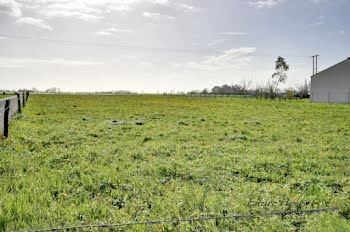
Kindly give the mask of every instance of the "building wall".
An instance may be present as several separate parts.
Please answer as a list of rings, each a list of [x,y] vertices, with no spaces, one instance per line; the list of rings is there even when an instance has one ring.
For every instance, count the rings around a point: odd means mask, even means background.
[[[311,82],[311,102],[328,103],[345,103],[350,104],[350,59],[348,59],[324,71],[319,73],[312,77]]]

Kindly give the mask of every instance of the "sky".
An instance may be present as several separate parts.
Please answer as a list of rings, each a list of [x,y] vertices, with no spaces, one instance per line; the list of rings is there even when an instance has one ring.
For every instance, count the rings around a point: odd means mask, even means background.
[[[256,86],[260,86],[267,82],[274,71],[274,63],[279,55],[284,57],[289,65],[288,79],[284,87],[293,87],[311,78],[312,72],[312,55],[320,55],[318,62],[320,71],[350,57],[350,0],[0,0],[0,89],[38,88],[43,90],[54,86],[64,91],[96,91],[127,90],[148,93],[185,91],[208,88],[218,85],[249,82]]]

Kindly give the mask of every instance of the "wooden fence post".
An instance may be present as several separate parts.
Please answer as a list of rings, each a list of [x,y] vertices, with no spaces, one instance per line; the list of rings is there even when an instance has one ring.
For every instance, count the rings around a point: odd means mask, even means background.
[[[26,101],[28,101],[29,96],[30,92],[28,90],[26,93]]]
[[[6,100],[5,108],[4,113],[4,135],[7,139],[8,135],[8,127],[10,107],[10,100]]]
[[[21,110],[21,101],[20,103],[21,99],[20,101],[20,95],[21,94],[17,93],[18,107],[18,113],[19,113],[23,112]]]
[[[24,91],[22,96],[23,104],[23,109],[25,106],[25,101],[26,103],[25,98],[25,94]]]

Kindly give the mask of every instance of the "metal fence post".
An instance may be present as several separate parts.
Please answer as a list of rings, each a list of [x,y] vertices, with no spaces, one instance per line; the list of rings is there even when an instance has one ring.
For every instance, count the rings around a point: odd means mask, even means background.
[[[10,100],[6,100],[5,108],[4,113],[4,135],[7,139],[8,135],[8,124],[9,120],[10,104]]]
[[[21,110],[21,101],[20,103],[21,99],[20,101],[20,95],[21,94],[17,93],[18,107],[18,113],[19,113],[23,112]]]

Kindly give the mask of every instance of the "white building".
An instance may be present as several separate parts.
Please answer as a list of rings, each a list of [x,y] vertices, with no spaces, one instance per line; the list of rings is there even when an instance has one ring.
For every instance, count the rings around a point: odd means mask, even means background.
[[[311,77],[311,102],[326,103],[345,103],[350,104],[350,56],[348,59],[327,69],[316,74]]]

